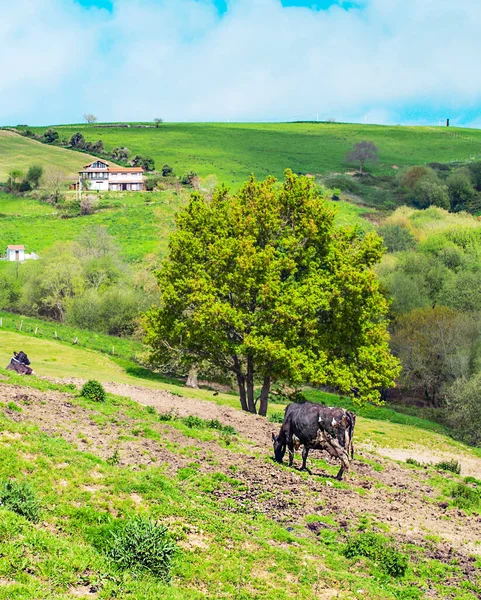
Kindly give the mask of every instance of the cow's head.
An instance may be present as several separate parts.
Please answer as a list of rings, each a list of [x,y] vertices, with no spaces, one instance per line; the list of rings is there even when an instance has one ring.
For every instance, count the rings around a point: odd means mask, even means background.
[[[273,445],[274,449],[274,457],[277,462],[282,463],[283,459],[286,449],[286,445],[285,441],[280,439],[282,436],[277,436],[272,432]]]
[[[22,351],[21,351],[18,353],[14,352],[14,355],[16,359],[17,360],[21,363],[28,366],[29,364],[30,366],[30,362],[26,354]]]

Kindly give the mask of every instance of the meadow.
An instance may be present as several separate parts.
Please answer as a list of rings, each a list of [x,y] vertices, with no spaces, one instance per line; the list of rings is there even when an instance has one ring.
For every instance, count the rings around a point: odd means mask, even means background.
[[[158,128],[148,127],[115,127],[96,125],[51,125],[63,137],[69,138],[77,131],[81,131],[88,142],[103,140],[107,152],[117,146],[127,146],[132,153],[153,156],[158,169],[164,164],[172,165],[177,175],[193,170],[201,176],[215,175],[219,182],[236,187],[252,173],[261,178],[271,175],[279,178],[287,167],[299,173],[325,174],[350,170],[344,161],[345,154],[353,145],[363,140],[373,141],[378,147],[380,162],[369,167],[374,174],[395,174],[395,168],[435,161],[444,162],[474,160],[481,156],[481,130],[434,127],[409,127],[310,122],[312,123],[164,123]],[[41,135],[46,127],[30,128]]]
[[[92,161],[93,157],[67,151],[58,147],[48,146],[6,130],[0,130],[0,182],[6,182],[10,170],[17,169],[26,172],[31,165],[40,165],[45,171],[54,170],[60,171],[70,180],[77,178],[79,170],[87,163]]]

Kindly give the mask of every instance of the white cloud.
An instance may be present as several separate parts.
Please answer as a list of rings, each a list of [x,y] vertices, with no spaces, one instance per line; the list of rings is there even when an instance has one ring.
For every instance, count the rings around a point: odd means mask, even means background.
[[[361,8],[347,9],[335,5],[325,12],[302,8],[283,8],[278,0],[229,0],[227,13],[220,19],[211,0],[115,0],[113,14],[82,9],[71,0],[18,0],[2,10],[0,25],[0,54],[3,65],[0,83],[0,121],[57,122],[78,120],[83,112],[95,112],[102,120],[162,118],[169,120],[258,120],[303,119],[316,117],[391,122],[406,118],[406,106],[423,107],[429,114],[453,109],[453,118],[462,119],[461,113],[481,104],[481,79],[479,75],[481,4],[478,0],[366,0]]]

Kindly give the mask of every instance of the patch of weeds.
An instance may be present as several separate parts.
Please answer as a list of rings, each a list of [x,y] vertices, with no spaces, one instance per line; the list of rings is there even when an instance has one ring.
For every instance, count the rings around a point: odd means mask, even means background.
[[[40,506],[33,488],[26,482],[19,482],[15,480],[4,480],[0,489],[0,502],[2,506],[24,517],[28,520],[34,522],[38,522],[40,513]]]
[[[268,418],[269,422],[274,423],[283,423],[284,417],[284,413],[280,412],[273,412],[268,415]]]
[[[192,428],[196,428],[201,429],[205,427],[205,424],[204,420],[199,417],[193,415],[189,415],[189,416],[182,419],[182,421],[187,427]]]
[[[434,464],[434,468],[454,473],[458,475],[462,474],[461,473],[461,464],[457,461],[453,459],[454,460],[446,461],[442,461]]]
[[[481,481],[472,476],[468,476],[464,478],[464,482],[468,484],[473,484],[477,486],[481,487]]]
[[[146,406],[146,412],[151,415],[157,415],[157,410],[152,406]]]
[[[129,570],[134,572],[149,571],[162,580],[166,582],[170,580],[172,561],[178,551],[177,546],[169,533],[167,528],[148,518],[139,516],[128,520],[120,530],[111,532],[112,537],[108,554],[111,560],[122,570]]]
[[[120,464],[120,455],[119,450],[117,447],[114,452],[106,461],[110,466],[116,466]]]
[[[406,461],[406,463],[417,467],[423,467],[422,463],[413,458],[407,458]]]
[[[403,577],[409,565],[408,558],[406,555],[398,551],[394,545],[386,538],[383,535],[370,532],[364,532],[349,538],[346,545],[343,550],[343,554],[348,558],[355,558],[361,556],[369,559],[377,563],[384,572],[393,577]]]
[[[97,402],[105,402],[106,398],[106,393],[101,383],[96,380],[88,380],[83,386],[80,393],[81,396],[89,400]]]
[[[222,432],[221,436],[221,440],[226,446],[230,446],[231,445],[233,441],[233,437],[230,433],[224,432]]]
[[[22,408],[12,401],[11,401],[7,403],[7,407],[10,411],[17,412],[22,412]]]
[[[453,504],[458,507],[464,509],[471,510],[479,508],[481,504],[481,490],[476,489],[465,483],[462,482],[455,485],[452,489],[450,494],[453,499]]]
[[[178,419],[173,411],[170,411],[166,413],[159,413],[158,415],[158,419],[163,422],[167,422],[172,421]]]

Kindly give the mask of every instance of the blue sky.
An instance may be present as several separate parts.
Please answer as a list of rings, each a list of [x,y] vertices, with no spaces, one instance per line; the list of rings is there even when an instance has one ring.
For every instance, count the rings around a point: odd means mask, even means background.
[[[0,124],[79,122],[86,111],[96,114],[101,121],[124,120],[150,120],[157,116],[169,121],[272,121],[329,119],[370,123],[437,125],[448,117],[453,124],[481,127],[481,78],[479,74],[481,3],[477,0],[361,0],[355,2],[324,0],[40,0],[17,0],[2,7],[0,26],[0,54],[5,64],[16,66],[3,71],[0,80]]]

